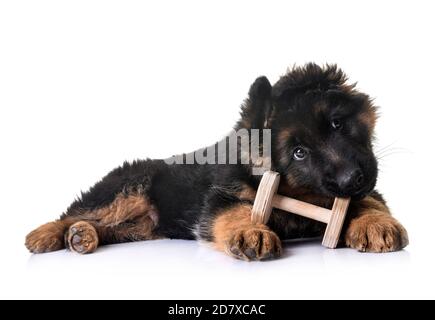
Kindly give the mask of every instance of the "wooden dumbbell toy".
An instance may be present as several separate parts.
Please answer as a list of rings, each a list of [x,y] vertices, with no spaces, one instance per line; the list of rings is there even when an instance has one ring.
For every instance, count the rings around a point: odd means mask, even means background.
[[[329,248],[336,248],[349,204],[351,198],[335,198],[332,209],[328,209],[291,198],[276,194],[279,186],[280,178],[279,172],[267,171],[263,176],[258,189],[252,210],[252,214],[251,218],[254,223],[262,223],[266,224],[270,217],[273,208],[275,208],[322,222],[327,224],[326,230],[323,239],[322,245]]]

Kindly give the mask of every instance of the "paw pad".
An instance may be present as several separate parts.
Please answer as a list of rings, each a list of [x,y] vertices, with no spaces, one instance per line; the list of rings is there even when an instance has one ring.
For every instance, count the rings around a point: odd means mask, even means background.
[[[67,239],[68,247],[73,251],[82,254],[91,253],[95,251],[98,246],[98,235],[94,227],[90,224],[86,222],[78,222],[71,226],[67,235]]]

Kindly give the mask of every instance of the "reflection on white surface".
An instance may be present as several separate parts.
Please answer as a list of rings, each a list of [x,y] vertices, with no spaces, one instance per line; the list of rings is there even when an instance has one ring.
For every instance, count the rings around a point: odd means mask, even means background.
[[[27,266],[29,270],[48,269],[53,269],[57,267],[74,266],[78,268],[93,266],[115,269],[129,268],[131,270],[144,270],[160,272],[167,268],[172,269],[175,264],[178,269],[184,268],[197,269],[218,267],[235,270],[249,266],[249,270],[264,270],[265,268],[290,267],[294,270],[303,270],[312,269],[321,270],[325,268],[343,268],[350,267],[355,268],[375,266],[385,266],[393,264],[403,265],[409,262],[410,256],[406,250],[398,252],[383,254],[361,253],[347,248],[329,249],[322,247],[319,240],[313,240],[289,242],[284,244],[284,254],[280,259],[263,262],[247,262],[236,260],[221,253],[206,245],[194,241],[172,240],[156,240],[150,241],[121,244],[100,247],[95,253],[87,255],[81,255],[65,250],[39,255],[30,255]]]
[[[72,297],[93,298],[97,297],[116,298],[263,298],[370,297],[382,296],[382,291],[373,290],[380,282],[386,284],[396,278],[395,274],[404,272],[410,265],[410,255],[407,251],[385,254],[374,254],[360,253],[350,249],[327,249],[321,246],[319,240],[286,243],[282,259],[265,262],[247,262],[236,260],[195,241],[169,240],[150,241],[101,247],[93,254],[83,256],[67,251],[61,251],[40,255],[31,255],[27,263],[26,272],[28,281],[35,283],[27,293],[30,296],[39,296],[38,283],[60,289],[48,292],[44,290],[44,297]],[[355,287],[342,292],[335,290],[333,296],[328,296],[328,288],[332,286]],[[68,290],[62,290],[66,282],[80,282],[79,286],[68,286]],[[317,289],[312,291],[314,282]]]

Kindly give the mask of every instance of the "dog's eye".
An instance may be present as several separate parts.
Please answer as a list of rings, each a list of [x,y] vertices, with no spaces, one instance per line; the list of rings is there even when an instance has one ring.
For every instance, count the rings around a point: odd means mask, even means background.
[[[304,159],[306,156],[306,152],[303,148],[299,147],[295,149],[293,153],[293,157],[294,159],[299,161]]]
[[[342,120],[336,119],[335,119],[331,121],[331,126],[336,130],[337,130],[341,129],[343,125],[341,121]]]

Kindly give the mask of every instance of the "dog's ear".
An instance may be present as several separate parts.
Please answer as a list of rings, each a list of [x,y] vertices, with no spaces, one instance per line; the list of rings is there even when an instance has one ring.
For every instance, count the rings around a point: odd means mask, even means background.
[[[272,87],[269,81],[265,76],[262,76],[257,78],[251,86],[249,92],[249,98],[247,99],[242,107],[242,113],[241,111],[242,118],[241,123],[243,127],[253,129],[259,129],[268,128],[271,115],[272,115],[272,106],[271,101],[272,91]]]
[[[272,87],[268,79],[264,76],[259,76],[254,82],[251,86],[249,92],[249,98],[255,100],[253,99],[260,100],[266,100],[270,99],[271,95]]]

